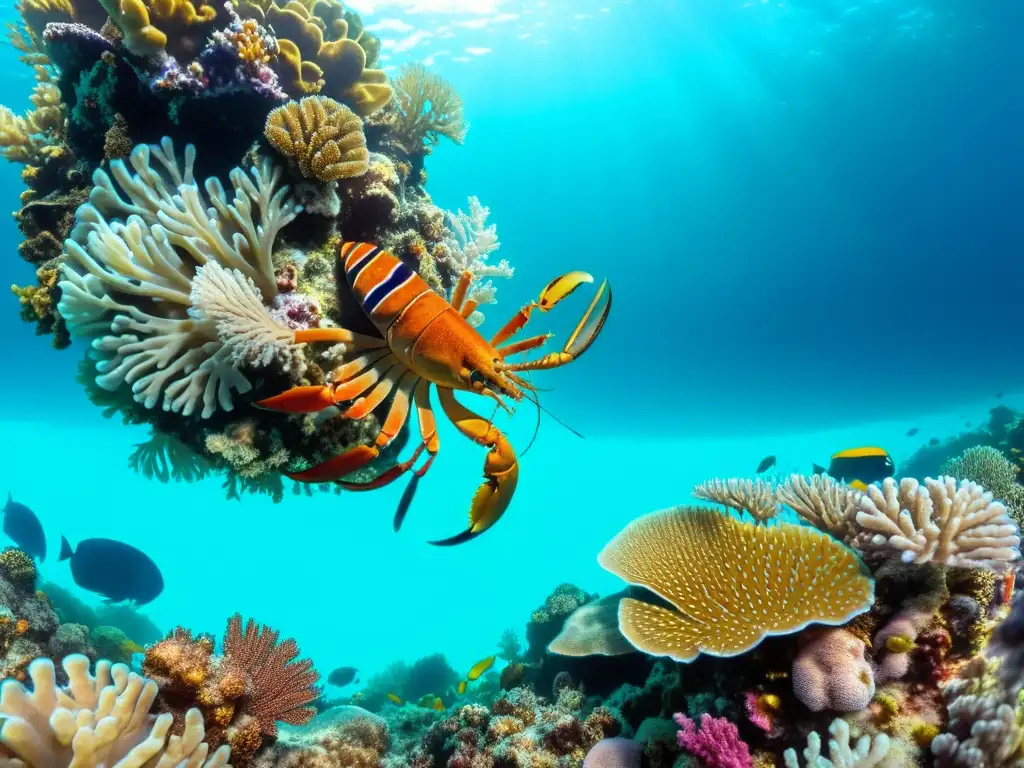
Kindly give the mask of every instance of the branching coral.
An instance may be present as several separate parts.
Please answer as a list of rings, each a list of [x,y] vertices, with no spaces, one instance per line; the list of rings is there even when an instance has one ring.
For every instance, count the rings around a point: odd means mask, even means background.
[[[779,509],[779,503],[776,498],[775,489],[770,483],[762,480],[738,479],[714,479],[694,487],[692,493],[694,497],[722,505],[749,514],[758,522],[763,522],[775,517]]]
[[[428,153],[443,135],[457,144],[462,144],[469,129],[463,115],[463,103],[460,95],[453,85],[435,73],[430,72],[422,63],[406,63],[393,84],[394,90],[392,105],[395,115],[391,128],[392,135],[408,154]]]
[[[803,519],[822,530],[847,543],[851,541],[856,532],[855,519],[860,492],[826,475],[815,474],[809,478],[798,475],[793,475],[777,489],[778,500],[791,508]]]
[[[1019,765],[1024,758],[1024,728],[1021,724],[1021,704],[1003,688],[997,677],[999,663],[982,656],[976,656],[962,669],[960,677],[942,686],[949,717],[946,731],[933,739],[931,746],[937,768],[999,768]]]
[[[190,709],[184,716],[184,730],[181,736],[168,736],[175,719],[170,714],[153,716],[148,713],[157,693],[157,684],[130,672],[127,666],[103,661],[97,662],[95,677],[89,673],[89,659],[80,655],[71,655],[64,658],[63,667],[70,681],[68,688],[58,688],[53,661],[39,658],[28,667],[34,690],[30,693],[17,681],[4,682],[0,695],[0,712],[3,716],[0,743],[21,760],[29,768],[99,768],[115,764],[129,768],[146,765],[169,766],[188,765],[197,768],[221,768],[226,765],[231,752],[225,745],[209,755],[210,747],[204,740],[203,718],[197,709]]]
[[[701,653],[731,657],[751,649],[767,636],[793,633],[812,623],[842,624],[870,608],[873,601],[873,584],[855,553],[830,537],[811,528],[780,523],[769,526],[750,524],[708,508],[681,508],[649,514],[632,522],[600,552],[599,564],[629,582],[650,589],[679,609],[675,611],[628,597],[619,603],[619,629],[638,650],[687,662]]]
[[[688,753],[697,757],[709,768],[753,768],[753,763],[748,746],[740,737],[736,726],[724,718],[715,718],[705,712],[701,717],[699,730],[694,720],[681,713],[675,713],[674,720],[680,727],[677,737],[679,746]]]
[[[889,753],[890,741],[886,734],[877,734],[873,738],[866,735],[860,737],[855,745],[851,748],[850,741],[851,736],[849,726],[844,720],[836,718],[829,727],[829,732],[833,737],[829,743],[829,758],[823,757],[821,751],[821,740],[817,732],[811,732],[807,739],[807,745],[803,752],[807,768],[871,768],[881,764]],[[795,749],[787,749],[784,754],[785,768],[801,768]]]
[[[202,479],[209,474],[211,467],[206,460],[174,437],[152,430],[150,436],[146,441],[136,444],[128,459],[128,465],[148,479],[153,479],[166,484],[171,481],[192,482]]]
[[[300,375],[301,365],[288,340],[290,333],[272,320],[263,305],[278,293],[271,255],[276,235],[300,210],[286,198],[287,188],[277,187],[280,173],[266,161],[251,170],[251,177],[238,167],[230,174],[234,196],[230,201],[218,179],[207,179],[205,199],[193,177],[194,149],[186,146],[184,168],[178,164],[171,139],[164,139],[160,146],[138,145],[129,157],[134,175],[122,161],[111,162],[111,176],[98,169],[89,203],[78,210],[76,228],[65,245],[67,253],[58,308],[74,334],[93,338],[98,384],[110,392],[129,385],[136,401],[150,408],[162,401],[163,408],[187,416],[200,409],[204,417],[233,407],[232,391],[248,392],[252,385],[239,366],[275,363]],[[121,197],[114,185],[115,180],[127,197]],[[239,333],[239,322],[249,323]]]
[[[859,500],[856,523],[861,530],[854,543],[860,548],[896,551],[906,563],[935,562],[944,565],[991,566],[1004,565],[1020,557],[1018,529],[1002,503],[993,501],[992,495],[975,483],[966,480],[958,485],[952,477],[926,478],[924,488],[914,479],[902,479],[898,486],[892,478],[884,479],[881,488],[872,484]]]
[[[363,175],[369,167],[369,157],[360,119],[347,107],[330,98],[310,95],[297,102],[291,102],[272,111],[267,119],[264,132],[268,141],[282,156],[295,163],[302,176],[326,182]]]
[[[315,685],[318,676],[309,660],[293,662],[299,648],[291,638],[278,644],[278,633],[265,626],[258,626],[251,620],[243,627],[241,617],[236,614],[229,621],[225,635],[223,657],[215,657],[213,638],[207,635],[193,636],[191,632],[179,627],[166,638],[146,650],[143,670],[160,684],[158,707],[179,717],[184,710],[197,706],[205,716],[211,744],[229,743],[236,768],[245,766],[262,744],[273,739],[277,732],[276,721],[294,724],[306,723],[315,712],[307,706],[321,693]]]

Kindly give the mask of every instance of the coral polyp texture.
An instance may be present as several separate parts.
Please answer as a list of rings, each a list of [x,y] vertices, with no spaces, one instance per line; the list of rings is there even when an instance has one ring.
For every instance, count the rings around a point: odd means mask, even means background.
[[[275,109],[267,118],[265,134],[271,145],[284,157],[295,163],[301,176],[327,182],[364,174],[369,166],[369,157],[360,119],[347,107],[327,97],[311,96]]]
[[[70,655],[63,660],[63,669],[69,681],[66,687],[58,687],[54,663],[49,659],[37,659],[28,668],[32,691],[15,681],[5,681],[0,692],[0,753],[16,759],[3,764],[31,768],[101,768],[105,766],[188,766],[196,768],[221,768],[228,765],[231,750],[225,745],[212,751],[205,737],[203,716],[194,708],[184,713],[180,735],[171,735],[174,718],[169,714],[149,714],[158,692],[156,683],[130,671],[126,665],[98,661],[94,675],[89,672],[89,659],[81,655]]]
[[[599,564],[630,583],[646,587],[676,607],[676,611],[629,597],[619,603],[619,626],[626,638],[641,651],[689,662],[702,653],[728,657],[749,651],[767,636],[794,633],[811,623],[842,624],[869,609],[873,600],[873,582],[856,554],[835,540],[808,527],[783,524],[767,526],[745,523],[710,508],[686,507],[649,514],[631,523],[600,552]]]
[[[777,488],[777,500],[794,510],[798,516],[820,529],[849,544],[856,532],[855,521],[860,492],[826,475],[816,474],[808,478],[800,475],[793,475]]]

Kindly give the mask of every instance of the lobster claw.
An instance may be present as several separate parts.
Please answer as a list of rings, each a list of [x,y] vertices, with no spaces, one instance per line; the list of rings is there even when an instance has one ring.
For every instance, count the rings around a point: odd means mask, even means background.
[[[537,306],[543,311],[548,311],[582,285],[595,282],[593,276],[586,272],[580,271],[572,271],[554,279],[542,290]]]
[[[519,466],[515,452],[505,435],[487,420],[458,403],[451,389],[438,387],[439,400],[446,414],[460,432],[478,444],[489,448],[484,467],[484,481],[475,493],[471,504],[468,529],[449,538],[428,542],[437,546],[452,546],[469,541],[491,528],[501,517],[509,506],[518,482]]]
[[[255,406],[262,409],[294,414],[316,413],[336,404],[333,389],[329,386],[296,386],[280,394],[255,402]]]

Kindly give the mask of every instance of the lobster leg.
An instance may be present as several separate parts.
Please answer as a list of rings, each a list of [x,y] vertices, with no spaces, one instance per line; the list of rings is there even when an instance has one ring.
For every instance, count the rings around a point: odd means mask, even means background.
[[[475,299],[468,299],[463,305],[460,311],[461,316],[465,319],[469,318],[477,308],[479,304]]]
[[[546,333],[521,340],[501,347],[496,350],[503,359],[518,353],[525,352],[543,345],[554,335],[550,333]]]
[[[325,342],[340,343],[350,345],[356,348],[367,349],[384,348],[386,345],[383,339],[353,332],[343,328],[329,327],[299,330],[295,331],[295,343],[304,343]]]
[[[511,338],[523,328],[530,318],[532,311],[538,308],[542,311],[548,311],[582,285],[586,283],[592,283],[594,278],[588,273],[576,271],[565,274],[553,280],[542,290],[540,297],[521,308],[498,332],[490,341],[491,347],[497,347]]]
[[[280,394],[255,402],[256,406],[263,409],[295,414],[308,413],[316,413],[336,404],[357,397],[376,383],[381,373],[380,366],[386,366],[385,370],[396,363],[394,357],[387,351],[376,351],[360,357],[334,370],[335,383],[324,385],[294,387]]]
[[[305,471],[289,475],[294,480],[316,483],[338,481],[346,475],[363,468],[379,456],[381,450],[391,443],[404,425],[409,415],[409,394],[416,380],[410,371],[397,378],[398,388],[383,424],[376,437],[373,445],[359,445]],[[361,488],[363,484],[339,482],[344,487],[357,486]],[[395,468],[393,467],[372,482],[376,483]],[[365,400],[373,398],[372,393]]]
[[[473,278],[472,273],[468,270],[464,270],[461,274],[454,288],[450,305],[457,311],[461,310]]]
[[[506,366],[504,370],[508,372],[520,372],[554,368],[567,364],[579,358],[591,345],[603,327],[611,308],[611,293],[608,283],[604,281],[587,310],[561,351],[550,353],[536,360]]]
[[[469,541],[490,528],[497,522],[508,507],[518,482],[518,461],[509,441],[491,422],[465,407],[456,400],[452,388],[438,387],[439,399],[446,414],[460,432],[478,444],[489,448],[484,467],[484,483],[477,489],[471,504],[468,529],[452,537],[430,543],[439,546],[451,546]]]

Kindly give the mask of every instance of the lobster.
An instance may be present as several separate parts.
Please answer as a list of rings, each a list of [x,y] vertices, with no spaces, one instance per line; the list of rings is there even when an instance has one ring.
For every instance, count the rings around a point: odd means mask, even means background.
[[[577,359],[596,339],[611,309],[611,291],[605,280],[562,349],[532,360],[510,363],[509,357],[539,348],[553,335],[548,333],[509,342],[529,321],[533,310],[548,311],[583,284],[594,282],[586,272],[570,272],[551,281],[537,299],[524,306],[487,342],[467,320],[478,304],[467,296],[473,276],[468,270],[460,275],[449,303],[399,258],[371,244],[346,242],[340,248],[341,269],[363,311],[379,332],[377,337],[334,326],[295,331],[295,343],[331,342],[347,345],[343,361],[321,386],[297,386],[256,403],[260,408],[292,413],[313,413],[339,405],[343,419],[363,418],[391,399],[373,444],[357,446],[308,469],[288,475],[294,480],[312,483],[336,482],[348,490],[367,491],[382,487],[413,471],[393,524],[398,531],[417,486],[438,453],[439,442],[429,388],[435,385],[443,412],[460,433],[488,450],[484,466],[484,481],[472,498],[468,528],[453,537],[429,542],[442,547],[470,541],[493,526],[507,510],[519,480],[518,458],[506,436],[491,423],[456,400],[454,391],[464,391],[490,398],[511,414],[502,397],[518,402],[536,389],[520,374],[563,366]],[[412,455],[368,482],[345,481],[344,477],[372,462],[397,436],[415,409],[421,440]],[[427,457],[419,468],[413,469],[425,450]]]

